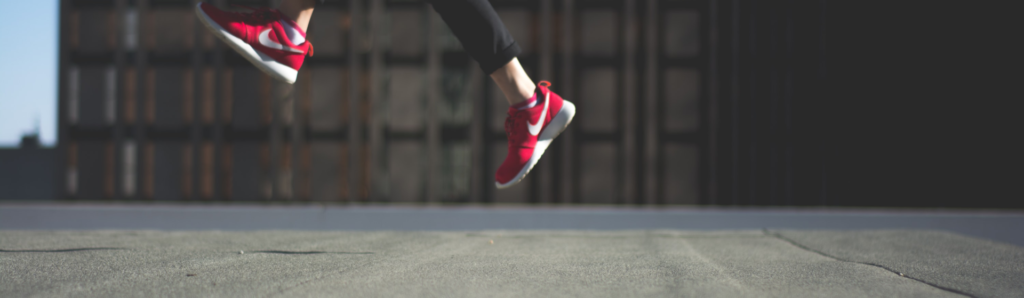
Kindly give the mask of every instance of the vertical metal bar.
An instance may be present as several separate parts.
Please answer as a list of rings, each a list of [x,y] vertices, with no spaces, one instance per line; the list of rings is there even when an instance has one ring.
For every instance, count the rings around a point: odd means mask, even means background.
[[[487,153],[484,146],[485,139],[484,138],[485,127],[486,123],[483,120],[483,106],[478,99],[473,103],[472,110],[471,123],[469,128],[470,132],[471,156],[470,190],[469,197],[466,201],[467,203],[482,202],[485,195],[485,189],[490,185],[486,175],[487,171],[485,166]]]
[[[212,191],[214,200],[218,199],[229,200],[228,189],[221,187],[229,184],[221,182],[226,182],[228,174],[231,169],[226,167],[222,160],[227,157],[222,155],[225,145],[223,134],[226,119],[222,119],[222,109],[227,108],[222,105],[229,99],[221,97],[225,94],[224,89],[228,82],[223,82],[224,78],[224,58],[223,43],[215,41],[213,44],[213,58],[214,76],[212,84],[214,84],[213,105],[213,131],[214,149],[212,162],[214,170],[212,177]],[[216,0],[216,5],[222,8],[225,4],[225,0]]]
[[[299,195],[299,185],[302,168],[300,166],[301,152],[304,145],[303,134],[303,130],[305,123],[302,119],[302,92],[299,91],[305,82],[301,72],[300,71],[298,81],[291,87],[291,97],[292,113],[290,127],[290,164],[290,196],[292,200],[296,200],[301,199]]]
[[[115,28],[111,28],[115,31],[115,48],[114,57],[115,69],[114,88],[115,95],[113,132],[114,160],[113,176],[114,182],[114,190],[112,195],[112,199],[117,200],[123,198],[122,193],[124,189],[123,168],[124,142],[124,119],[121,117],[120,108],[124,106],[124,98],[122,82],[123,72],[125,64],[125,41],[124,30],[126,25],[124,21],[126,0],[117,0],[114,2],[115,8],[114,14],[115,22]]]
[[[360,165],[361,162],[360,157],[361,139],[360,128],[360,106],[361,102],[360,93],[360,86],[361,66],[359,54],[361,42],[360,29],[362,10],[362,0],[349,0],[349,10],[350,24],[348,57],[349,77],[349,92],[348,101],[349,107],[348,140],[347,146],[349,155],[348,196],[348,200],[352,201],[357,199],[359,191]]]
[[[371,48],[369,71],[369,112],[369,150],[367,159],[370,164],[367,178],[369,187],[368,200],[379,201],[383,200],[380,188],[384,186],[378,179],[381,174],[386,172],[384,160],[384,140],[383,127],[386,113],[381,104],[381,96],[380,92],[384,68],[383,61],[383,41],[380,37],[384,35],[383,28],[384,0],[371,0],[371,6],[369,15],[370,33],[373,37]]]
[[[566,87],[562,90],[563,97],[569,99],[574,98],[575,93],[574,82],[575,71],[573,63],[575,56],[573,41],[575,23],[574,18],[574,0],[563,0],[561,29],[562,55],[562,80],[561,84]],[[574,150],[577,145],[575,142],[575,129],[579,124],[567,128],[561,135],[562,144],[560,164],[562,176],[561,202],[576,202],[578,191],[578,171],[575,171],[575,162],[577,157]]]
[[[666,112],[661,108],[665,107],[665,94],[662,86],[667,83],[664,79],[665,67],[660,63],[665,54],[661,48],[661,38],[655,38],[652,54],[656,62],[652,74],[651,81],[654,82],[651,89],[653,96],[653,106],[657,108],[652,115],[654,143],[653,145],[654,175],[652,179],[654,183],[654,204],[665,204],[667,200],[664,189],[666,184],[664,159],[663,140],[665,133],[664,122],[667,117]],[[655,20],[655,35],[662,28],[666,26],[662,11],[658,10],[652,16]],[[666,0],[658,0],[658,3],[667,2]]]
[[[644,101],[645,105],[644,144],[644,165],[645,171],[644,200],[648,203],[658,203],[659,171],[658,157],[660,151],[658,118],[659,114],[658,95],[658,36],[658,0],[647,0],[647,7],[645,27],[645,55],[646,59],[645,74],[645,96]]]
[[[757,73],[760,63],[753,63],[747,69],[749,85],[748,90],[748,101],[747,105],[751,106],[747,114],[748,123],[751,124],[748,153],[749,155],[749,170],[748,199],[747,204],[755,204],[757,201],[757,142],[756,125],[757,115],[754,111],[753,107],[756,107],[757,77]],[[757,44],[756,40],[757,36],[757,10],[754,6],[758,3],[751,3],[751,9],[748,9],[749,25],[748,33],[749,43],[747,47],[749,61],[754,62],[757,58]]]
[[[270,128],[268,137],[269,139],[269,166],[270,188],[271,190],[269,200],[277,200],[282,199],[282,190],[280,187],[279,182],[282,176],[281,161],[282,144],[281,125],[283,112],[281,111],[283,107],[282,98],[281,99],[272,87],[270,92],[271,118]],[[280,83],[275,81],[271,81],[272,86]]]
[[[271,193],[270,200],[283,200],[290,199],[290,194],[291,188],[284,183],[289,173],[290,167],[290,163],[286,163],[287,159],[285,155],[285,147],[291,144],[286,144],[283,136],[287,123],[285,117],[291,115],[286,115],[287,105],[294,103],[293,92],[294,88],[286,83],[270,78],[270,91],[271,119],[269,136],[270,142],[270,156],[269,161]],[[271,0],[269,5],[275,6],[276,0]],[[265,78],[268,75],[263,74]]]
[[[820,31],[819,60],[819,86],[821,86],[827,82],[827,49],[826,45],[827,39],[827,0],[821,0],[821,20]],[[821,182],[820,205],[828,205],[828,161],[830,150],[828,136],[823,134],[823,138],[819,143],[819,147],[821,159]],[[824,98],[824,88],[820,87],[819,88],[819,98]],[[819,123],[819,125],[824,125],[827,123]]]
[[[282,86],[287,84],[269,77],[267,74],[260,73],[269,83],[269,93],[262,96],[269,96],[270,104],[270,126],[268,138],[269,138],[269,162],[270,196],[268,199],[272,201],[286,199],[287,195],[287,190],[282,186],[286,171],[284,162],[283,149],[284,145],[283,134],[285,104],[290,94],[281,92]]]
[[[794,163],[793,149],[795,140],[792,127],[792,112],[794,67],[794,47],[793,43],[794,35],[794,23],[793,19],[794,9],[791,1],[789,2],[786,11],[786,58],[784,84],[784,113],[785,129],[784,133],[785,137],[785,163],[784,196],[786,205],[794,205],[793,179]]]
[[[436,13],[429,13],[429,23],[427,37],[427,108],[425,112],[426,122],[427,160],[426,176],[424,180],[426,184],[424,200],[428,202],[434,202],[437,198],[439,190],[439,182],[438,177],[439,173],[440,137],[440,122],[437,116],[438,112],[438,103],[440,99],[441,51],[437,35],[442,25],[440,18]]]
[[[772,5],[768,10],[768,47],[767,51],[768,101],[768,130],[769,130],[767,143],[768,159],[768,204],[775,205],[779,204],[778,198],[779,172],[779,154],[778,150],[779,144],[779,134],[778,123],[779,121],[778,110],[780,103],[779,73],[780,63],[778,61],[780,55],[778,47],[778,29],[779,10],[778,5]]]
[[[739,171],[739,80],[739,40],[740,25],[739,18],[740,0],[733,0],[731,20],[731,69],[730,88],[732,129],[731,150],[731,205],[738,205],[740,198],[739,182],[740,184]]]
[[[481,88],[481,93],[483,100],[477,101],[474,105],[474,110],[478,113],[479,117],[474,116],[474,121],[479,118],[479,122],[474,122],[474,130],[476,137],[480,143],[480,154],[475,159],[481,170],[481,177],[488,177],[480,179],[479,187],[481,196],[479,201],[483,203],[489,203],[494,202],[496,189],[493,181],[494,173],[496,166],[492,164],[491,151],[494,147],[491,138],[492,131],[490,125],[491,117],[490,110],[493,103],[490,97],[492,85],[486,83],[489,79],[484,79]]]
[[[637,36],[635,27],[636,17],[636,0],[624,0],[623,21],[623,66],[622,79],[623,121],[621,129],[622,145],[621,157],[623,166],[620,172],[622,176],[620,181],[622,185],[619,202],[627,203],[635,202],[638,193],[636,157],[637,147],[636,141],[637,121],[637,97],[635,57]]]
[[[111,133],[111,137],[105,140],[107,143],[106,147],[109,151],[105,152],[104,157],[105,170],[104,173],[104,193],[105,199],[115,199],[118,193],[117,189],[118,165],[117,161],[119,140],[117,128],[117,97],[118,97],[116,85],[118,75],[116,68],[120,46],[119,40],[118,4],[116,0],[113,3],[112,11],[108,9],[108,25],[113,26],[107,29],[113,31],[106,33],[114,35],[114,45],[109,50],[113,52],[114,66],[109,65],[105,65],[103,101],[104,107],[103,117],[106,128]],[[113,88],[110,84],[114,84]],[[114,102],[107,102],[111,100]],[[114,115],[107,115],[111,113]]]
[[[708,16],[709,23],[708,78],[708,116],[707,118],[709,133],[707,156],[708,164],[708,179],[707,204],[718,204],[719,191],[718,180],[718,159],[719,101],[718,72],[718,40],[719,36],[718,11],[718,0],[710,0],[710,4]]]
[[[488,112],[487,108],[485,104],[491,100],[487,96],[488,92],[481,92],[481,90],[485,90],[486,82],[483,77],[486,76],[475,62],[471,62],[469,66],[470,70],[468,74],[469,78],[468,82],[469,86],[466,90],[472,90],[471,93],[463,95],[469,98],[472,103],[472,110],[471,121],[469,129],[470,134],[471,154],[470,193],[466,202],[484,202],[487,190],[495,188],[489,178],[487,167],[489,153],[485,144],[487,141],[486,135],[489,131],[486,113]]]
[[[148,75],[147,62],[146,58],[148,49],[146,43],[141,37],[146,36],[152,28],[147,28],[145,19],[148,13],[148,0],[137,0],[138,27],[137,34],[140,37],[136,43],[135,58],[136,70],[135,75],[137,76],[136,83],[136,112],[134,130],[136,145],[136,155],[135,172],[138,178],[136,180],[136,198],[145,198],[144,186],[154,177],[145,171],[148,157],[145,153],[148,147],[145,132],[146,119],[145,112]]]
[[[201,121],[202,91],[203,70],[202,51],[202,30],[206,30],[197,18],[191,18],[193,22],[193,30],[192,69],[192,102],[191,148],[192,154],[190,163],[193,165],[190,167],[192,180],[192,199],[201,199],[202,177],[202,171],[203,167],[200,163],[202,151],[201,149],[202,139]],[[198,4],[201,0],[192,0],[192,5]]]
[[[296,157],[299,150],[300,140],[299,124],[297,117],[299,108],[298,99],[297,84],[289,84],[278,82],[277,86],[282,89],[274,96],[280,99],[280,108],[274,118],[280,118],[279,125],[279,130],[281,149],[279,157],[280,162],[277,181],[281,199],[288,200],[295,200],[297,192],[295,184],[298,173],[297,161]],[[285,140],[284,135],[287,130],[289,139]]]
[[[544,80],[550,80],[553,75],[552,17],[552,0],[540,0],[540,6],[539,55],[539,79]],[[539,165],[538,177],[539,179],[535,179],[533,185],[539,189],[539,193],[536,201],[541,202],[552,202],[556,194],[553,171],[554,156],[549,156],[547,159],[542,159]],[[555,151],[548,154],[554,155]]]
[[[71,5],[70,0],[61,0],[59,3],[59,27],[58,35],[59,39],[58,84],[58,96],[57,131],[58,141],[56,145],[56,154],[58,169],[52,178],[55,183],[57,192],[54,197],[55,199],[68,198],[70,190],[68,186],[70,177],[69,160],[70,137],[67,117],[68,113],[67,99],[69,94],[68,81],[69,56],[70,52],[68,42],[69,38],[70,26],[74,25],[69,23]]]

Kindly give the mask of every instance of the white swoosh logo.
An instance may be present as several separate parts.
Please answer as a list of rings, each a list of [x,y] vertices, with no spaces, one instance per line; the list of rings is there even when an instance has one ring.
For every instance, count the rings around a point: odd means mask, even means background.
[[[536,124],[532,124],[527,122],[529,133],[534,136],[537,136],[540,132],[542,128],[542,124],[546,116],[548,109],[549,102],[550,92],[548,92],[545,97],[545,103],[541,114]]]
[[[301,54],[304,53],[300,50],[285,46],[270,39],[269,34],[272,28],[268,28],[261,32],[258,37],[260,44],[269,48],[297,53]]]

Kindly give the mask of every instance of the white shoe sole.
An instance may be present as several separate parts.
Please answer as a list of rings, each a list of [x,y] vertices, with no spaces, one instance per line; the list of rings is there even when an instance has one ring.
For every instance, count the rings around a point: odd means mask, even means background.
[[[202,3],[198,3],[195,9],[197,15],[201,21],[212,33],[261,70],[277,80],[283,81],[289,84],[294,84],[298,75],[298,71],[276,61],[271,57],[255,49],[245,42],[229,33],[213,20],[205,14],[201,7]]]
[[[560,110],[544,130],[540,134],[536,145],[531,157],[526,164],[516,176],[508,182],[503,184],[496,181],[495,184],[498,189],[504,189],[519,183],[532,169],[537,163],[551,143],[560,133],[562,133],[571,122],[575,114],[575,105],[564,99],[563,104]]]

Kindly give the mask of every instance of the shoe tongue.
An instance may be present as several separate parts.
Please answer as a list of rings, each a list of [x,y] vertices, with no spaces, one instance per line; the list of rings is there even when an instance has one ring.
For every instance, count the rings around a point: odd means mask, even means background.
[[[281,17],[278,22],[281,26],[284,34],[284,38],[288,39],[292,44],[297,46],[302,44],[306,42],[305,34],[298,25],[293,26],[291,23],[287,22],[287,18]]]
[[[306,34],[296,22],[290,18],[282,14],[280,14],[280,20],[278,21],[282,22],[282,25],[290,26],[293,29],[300,35],[303,37],[306,37]]]

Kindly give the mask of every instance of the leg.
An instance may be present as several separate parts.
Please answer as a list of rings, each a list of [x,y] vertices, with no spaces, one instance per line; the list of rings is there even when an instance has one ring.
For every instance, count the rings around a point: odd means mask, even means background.
[[[550,83],[543,80],[537,85],[528,77],[516,57],[521,51],[493,8],[487,0],[428,0],[462,44],[464,49],[478,62],[485,73],[489,74],[502,91],[510,105],[505,123],[505,128],[509,143],[508,155],[495,174],[495,186],[500,189],[507,188],[520,182],[537,163],[554,138],[566,128],[575,114],[575,107],[571,102],[564,100],[549,89]]]
[[[480,65],[484,72],[492,77],[504,94],[508,102],[514,105],[532,97],[535,90],[535,84],[525,73],[516,57],[521,51],[493,8],[487,0],[428,0],[460,41],[465,49]]]
[[[308,25],[312,15],[317,0],[283,0],[278,10],[284,15],[295,21],[303,31],[307,31]]]
[[[511,106],[533,97],[536,85],[525,72],[516,57],[520,50],[490,4],[485,0],[454,1],[450,0],[433,0],[432,2],[435,8],[448,23],[465,47],[491,77],[502,91]],[[295,21],[303,31],[306,31],[315,6],[318,2],[322,4],[324,0],[283,0],[279,8],[280,12]]]
[[[513,58],[512,60],[497,70],[490,74],[491,77],[502,91],[510,105],[515,105],[528,99],[534,96],[536,85],[524,71],[517,58]]]

